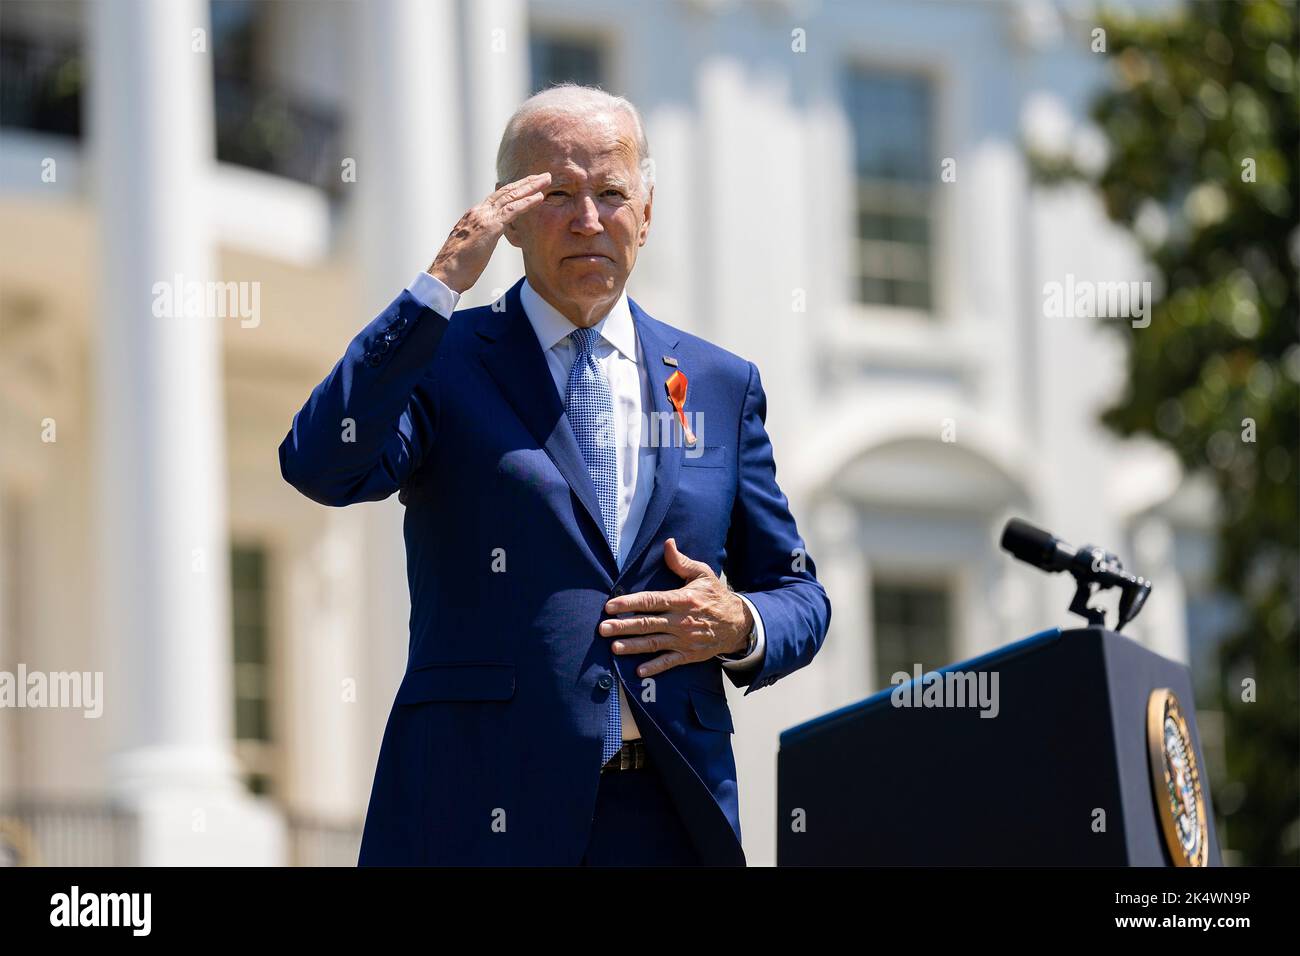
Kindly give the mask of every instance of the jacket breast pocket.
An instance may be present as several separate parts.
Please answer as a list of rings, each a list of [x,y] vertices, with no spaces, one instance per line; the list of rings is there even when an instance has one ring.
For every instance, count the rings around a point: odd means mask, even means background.
[[[491,662],[468,662],[430,664],[422,665],[407,671],[399,687],[396,699],[397,704],[410,704],[431,701],[507,700],[513,697],[515,689],[515,667],[513,663]]]
[[[688,690],[695,718],[705,728],[734,734],[734,727],[728,704],[725,695],[697,687],[689,687]]]
[[[728,463],[728,447],[718,445],[699,448],[683,447],[682,466],[688,467],[725,468]]]

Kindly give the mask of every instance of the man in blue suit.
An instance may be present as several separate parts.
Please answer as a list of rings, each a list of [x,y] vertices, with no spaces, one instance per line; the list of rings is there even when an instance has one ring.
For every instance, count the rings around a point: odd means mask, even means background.
[[[406,507],[404,530],[411,604],[408,663],[384,733],[360,850],[359,865],[744,865],[730,715],[722,677],[749,694],[810,663],[825,638],[832,609],[776,480],[763,386],[753,363],[649,316],[624,290],[652,217],[653,170],[640,117],[631,103],[598,90],[566,85],[530,97],[509,121],[497,157],[498,189],[459,221],[433,263],[358,335],[298,413],[279,451],[284,479],[314,501],[335,507],[398,495]],[[526,274],[495,304],[453,313],[459,297],[479,278],[502,234],[522,251]]]

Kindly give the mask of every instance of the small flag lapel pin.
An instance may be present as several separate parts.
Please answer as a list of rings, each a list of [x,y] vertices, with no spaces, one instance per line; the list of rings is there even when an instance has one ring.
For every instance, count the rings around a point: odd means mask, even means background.
[[[688,383],[686,376],[678,368],[668,378],[665,384],[669,398],[678,415],[687,443],[692,446],[696,444],[696,438],[688,424],[684,409]],[[665,363],[669,359],[665,357]]]

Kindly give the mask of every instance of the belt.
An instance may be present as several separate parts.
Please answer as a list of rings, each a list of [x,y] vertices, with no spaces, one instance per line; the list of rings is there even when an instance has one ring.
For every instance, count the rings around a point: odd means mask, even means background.
[[[643,737],[632,740],[624,741],[621,748],[601,767],[601,772],[642,768],[648,765],[648,752]]]

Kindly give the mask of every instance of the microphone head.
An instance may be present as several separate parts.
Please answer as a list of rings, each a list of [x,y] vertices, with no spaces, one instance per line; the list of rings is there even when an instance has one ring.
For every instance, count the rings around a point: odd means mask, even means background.
[[[1011,518],[1006,525],[999,545],[1018,559],[1040,568],[1054,570],[1054,559],[1056,555],[1057,539],[1046,531],[1018,518]]]
[[[1139,577],[1134,581],[1123,586],[1116,631],[1120,630],[1140,612],[1151,590],[1152,583],[1143,578]]]

